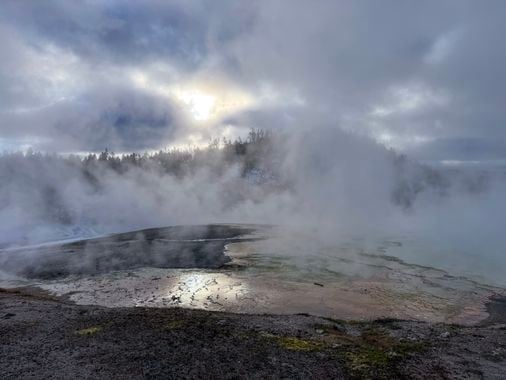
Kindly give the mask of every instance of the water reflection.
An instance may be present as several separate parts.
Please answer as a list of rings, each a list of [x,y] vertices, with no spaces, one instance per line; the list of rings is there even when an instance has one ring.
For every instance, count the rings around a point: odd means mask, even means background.
[[[187,307],[201,308],[213,310],[224,310],[233,305],[239,297],[244,298],[248,293],[248,288],[245,282],[231,276],[231,274],[214,272],[210,273],[200,272],[195,271],[180,276],[178,282],[167,290],[167,296],[175,305]]]
[[[263,241],[234,243],[227,246],[227,254],[233,258],[232,264],[221,269],[175,269],[143,268],[130,271],[120,271],[89,277],[75,277],[39,284],[45,288],[57,294],[66,295],[72,300],[81,304],[95,304],[112,307],[121,306],[158,307],[184,307],[218,311],[283,314],[288,313],[307,313],[337,318],[363,319],[385,317],[471,324],[486,318],[484,303],[488,297],[499,289],[481,285],[462,277],[453,277],[445,271],[406,263],[395,257],[385,254],[388,247],[384,243],[377,252],[361,248],[356,244],[317,248],[292,238],[287,240],[271,238]]]

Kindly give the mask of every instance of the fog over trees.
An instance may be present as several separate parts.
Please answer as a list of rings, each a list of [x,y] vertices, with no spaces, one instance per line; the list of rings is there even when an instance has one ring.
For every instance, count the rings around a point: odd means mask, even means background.
[[[122,215],[116,223],[132,226],[143,225],[142,217],[135,215],[136,206],[156,209],[168,208],[184,194],[187,210],[195,208],[205,215],[222,215],[235,208],[251,203],[258,206],[270,197],[297,196],[299,205],[314,202],[333,203],[332,199],[322,199],[322,195],[309,191],[302,193],[300,189],[309,185],[305,182],[333,181],[344,169],[355,174],[362,172],[356,161],[360,161],[360,154],[353,160],[348,160],[348,155],[339,158],[339,145],[335,142],[311,152],[310,138],[306,137],[308,147],[302,138],[302,148],[294,151],[291,135],[251,129],[245,138],[213,140],[205,148],[168,149],[144,153],[116,154],[106,149],[102,152],[83,155],[63,155],[34,152],[3,153],[0,157],[0,211],[2,219],[13,228],[3,228],[3,240],[11,240],[13,231],[18,227],[42,223],[62,225],[93,225],[103,222],[100,218],[110,219],[97,210],[104,206],[112,215],[118,212],[117,208],[132,207],[132,214]],[[442,198],[455,191],[471,194],[485,192],[491,179],[487,173],[475,172],[471,174],[456,170],[438,169],[416,163],[403,156],[379,146],[374,146],[392,174],[386,181],[382,181],[384,174],[367,163],[379,178],[369,184],[358,182],[358,186],[377,186],[379,194],[384,182],[388,182],[389,199],[393,206],[406,213],[413,212],[417,198],[421,193]],[[171,212],[171,223],[193,221],[193,217],[179,218],[180,213]],[[342,182],[356,180],[346,173],[334,187],[347,187]],[[378,160],[367,156],[371,150],[368,146],[364,158],[372,162]],[[117,204],[110,199],[129,199],[123,204]],[[341,171],[337,172],[328,165],[340,165]],[[342,138],[346,141],[351,137],[343,134]],[[335,164],[329,157],[338,157]],[[352,206],[358,202],[348,199]],[[154,224],[162,221],[154,217]]]

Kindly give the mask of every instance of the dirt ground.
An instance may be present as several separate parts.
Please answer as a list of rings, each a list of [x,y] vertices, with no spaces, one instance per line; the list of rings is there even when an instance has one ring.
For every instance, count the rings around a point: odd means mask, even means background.
[[[399,378],[422,379],[504,379],[506,372],[506,325],[502,314],[504,301],[498,300],[489,307],[492,315],[486,325],[473,327],[394,320],[380,320],[369,322],[347,322],[305,315],[245,315],[175,308],[110,308],[76,305],[32,289],[0,290],[0,379],[70,379],[221,378],[351,378],[392,379]]]

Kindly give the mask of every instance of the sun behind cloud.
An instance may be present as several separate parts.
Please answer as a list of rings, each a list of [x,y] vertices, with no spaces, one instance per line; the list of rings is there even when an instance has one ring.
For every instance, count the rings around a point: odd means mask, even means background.
[[[211,118],[215,112],[217,99],[213,95],[204,93],[198,90],[192,89],[179,92],[176,95],[185,105],[195,121],[203,121],[207,120]]]
[[[210,79],[198,77],[165,83],[156,80],[150,76],[148,72],[136,71],[131,74],[131,78],[135,85],[149,92],[164,96],[172,100],[175,104],[179,105],[181,110],[192,120],[197,124],[203,125],[223,118],[227,116],[253,106],[256,102],[254,96],[223,79]]]

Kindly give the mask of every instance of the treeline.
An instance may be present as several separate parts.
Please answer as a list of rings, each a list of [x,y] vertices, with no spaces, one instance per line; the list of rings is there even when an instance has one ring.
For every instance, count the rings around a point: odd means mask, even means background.
[[[90,200],[93,195],[110,191],[111,183],[117,180],[114,176],[125,177],[121,183],[128,183],[136,189],[151,187],[151,180],[162,177],[189,178],[200,170],[206,171],[210,179],[217,179],[235,165],[240,176],[246,177],[252,173],[269,172],[275,150],[274,136],[269,131],[251,129],[245,139],[239,138],[232,140],[213,140],[205,148],[166,149],[151,153],[115,154],[107,149],[97,154],[93,153],[84,156],[72,154],[66,155],[42,153],[32,151],[0,154],[0,216],[13,220],[23,219],[22,215],[31,214],[30,220],[43,220],[50,223],[71,224],[87,218],[86,213],[74,210],[81,208],[79,198]],[[117,196],[122,196],[120,191]]]
[[[206,168],[219,174],[232,165],[239,165],[243,174],[255,169],[264,169],[272,159],[274,153],[273,134],[269,131],[258,129],[251,129],[245,139],[239,137],[234,140],[226,139],[214,139],[205,148],[188,148],[184,149],[168,148],[153,152],[122,154],[116,154],[108,149],[98,153],[90,153],[84,156],[72,154],[68,155],[51,154],[35,152],[31,149],[24,153],[20,152],[4,154],[0,156],[0,168],[9,169],[5,166],[11,166],[10,170],[0,170],[4,173],[15,169],[10,164],[15,163],[24,166],[22,161],[34,163],[42,162],[55,164],[57,162],[72,166],[81,168],[86,175],[94,178],[94,172],[101,169],[110,169],[120,174],[125,173],[134,168],[139,168],[150,171],[182,177],[191,174],[200,169]]]
[[[291,179],[280,170],[284,159],[284,137],[262,129],[251,129],[245,138],[213,140],[205,148],[167,149],[149,153],[116,154],[106,149],[102,152],[85,155],[65,155],[38,153],[33,151],[13,153],[0,155],[0,212],[4,207],[32,199],[39,199],[49,213],[56,213],[59,219],[64,215],[61,198],[62,181],[79,180],[80,187],[89,187],[91,191],[100,191],[102,184],[114,174],[123,175],[133,172],[135,178],[141,173],[150,173],[159,176],[167,175],[182,178],[191,176],[201,170],[206,170],[212,177],[217,178],[232,167],[238,168],[239,174],[256,184],[269,184],[271,189],[285,189],[290,186]],[[454,170],[441,170],[421,165],[391,151],[384,151],[394,168],[395,174],[392,185],[391,199],[393,203],[405,209],[410,209],[422,192],[444,197],[456,190],[471,193],[479,193],[485,191],[489,182],[489,176],[485,173],[475,173],[471,175]],[[329,175],[322,171],[321,176]]]

